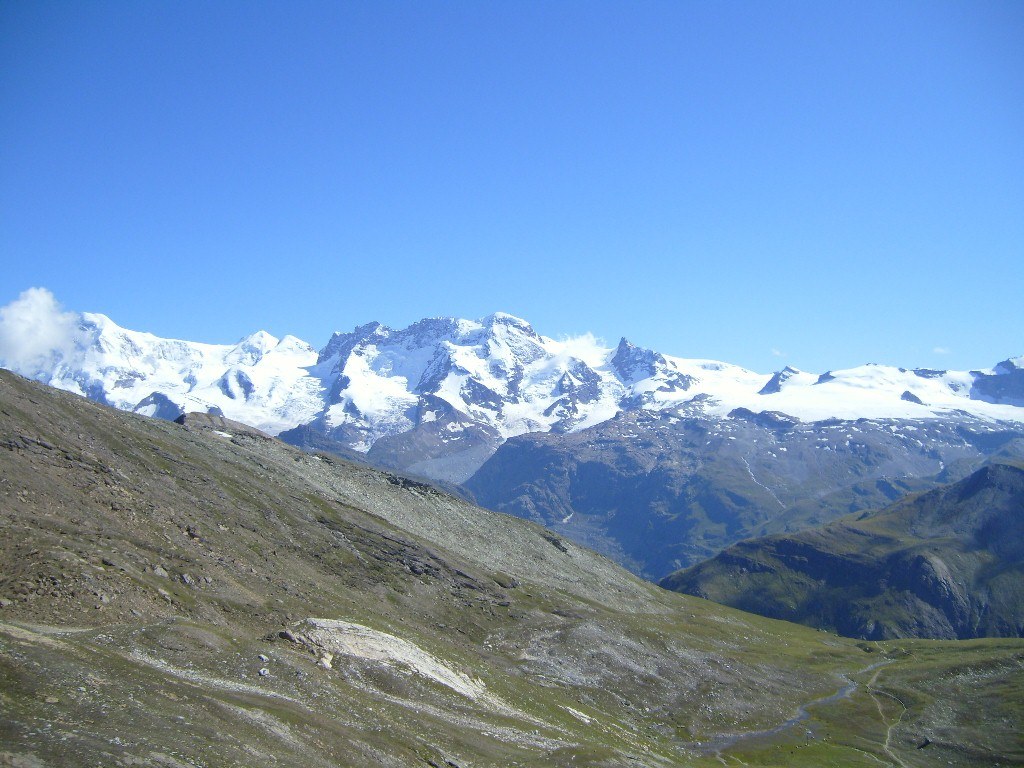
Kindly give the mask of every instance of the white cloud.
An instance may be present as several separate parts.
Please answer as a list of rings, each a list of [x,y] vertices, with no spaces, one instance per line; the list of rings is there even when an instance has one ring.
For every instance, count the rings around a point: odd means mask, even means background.
[[[572,337],[564,336],[559,340],[562,346],[560,354],[567,358],[575,358],[583,361],[589,366],[597,366],[602,363],[607,352],[603,339],[595,336],[589,331],[581,335]]]
[[[950,354],[951,351],[948,347],[937,346],[932,349],[935,354],[944,355]]]
[[[51,292],[44,288],[30,288],[22,293],[18,298],[0,309],[0,365],[27,376],[36,376],[52,363],[56,357],[70,352],[73,347],[78,330],[80,318],[78,314],[64,311]]]
[[[777,348],[772,348],[771,350],[771,354],[776,357],[784,357],[785,355],[786,354]]]

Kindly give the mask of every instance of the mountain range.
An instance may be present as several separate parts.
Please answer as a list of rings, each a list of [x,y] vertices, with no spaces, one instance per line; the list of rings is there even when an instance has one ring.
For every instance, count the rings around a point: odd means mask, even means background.
[[[101,314],[81,314],[73,344],[22,374],[128,411],[172,420],[189,411],[210,412],[243,422],[299,446],[363,458],[372,464],[466,487],[483,505],[540,522],[611,556],[640,575],[656,579],[697,562],[748,536],[803,528],[855,511],[881,506],[906,493],[964,477],[992,456],[1024,457],[1024,358],[1010,358],[988,369],[944,371],[869,365],[817,374],[787,368],[765,375],[723,362],[680,358],[635,346],[624,338],[611,348],[590,337],[556,340],[538,334],[526,321],[500,312],[476,321],[447,318],[424,319],[398,331],[374,322],[332,336],[320,350],[294,337],[256,333],[233,345],[213,345],[166,339],[122,328]]]

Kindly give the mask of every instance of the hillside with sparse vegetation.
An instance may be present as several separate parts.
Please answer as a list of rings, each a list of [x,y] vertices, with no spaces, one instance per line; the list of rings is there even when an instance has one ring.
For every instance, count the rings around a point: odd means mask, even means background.
[[[889,765],[1003,765],[1024,759],[1018,735],[1024,722],[1024,643],[1020,640],[859,642],[661,590],[541,526],[482,510],[422,482],[293,448],[236,423],[210,416],[186,418],[181,425],[122,413],[0,372],[0,765],[55,766],[467,766]]]

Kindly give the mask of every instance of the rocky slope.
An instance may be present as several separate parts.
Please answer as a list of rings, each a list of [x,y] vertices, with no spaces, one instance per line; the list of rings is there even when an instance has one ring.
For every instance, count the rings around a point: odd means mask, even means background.
[[[850,764],[859,760],[984,766],[1020,759],[1024,646],[1016,640],[938,648],[932,645],[864,645],[661,590],[541,526],[481,510],[417,481],[295,449],[220,417],[192,417],[179,424],[124,414],[0,371],[0,764],[43,766],[334,766],[720,765],[723,759],[758,764]]]
[[[884,510],[845,518],[817,529],[741,542],[706,562],[664,579],[662,586],[767,615],[870,639],[901,637],[964,638],[987,636],[1024,636],[1024,465],[992,464],[977,471],[966,479],[900,502]]]

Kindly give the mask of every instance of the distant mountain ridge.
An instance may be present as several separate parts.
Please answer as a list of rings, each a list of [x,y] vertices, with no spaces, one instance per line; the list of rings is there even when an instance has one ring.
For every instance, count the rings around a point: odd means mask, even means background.
[[[829,420],[805,422],[783,414],[736,409],[725,416],[710,416],[698,409],[624,412],[599,425],[571,434],[535,433],[509,438],[465,485],[482,505],[533,520],[608,555],[648,578],[658,579],[675,570],[698,563],[737,541],[755,536],[800,530],[851,513],[880,508],[910,493],[961,479],[991,459],[1024,459],[1024,426],[1008,422],[992,422],[957,413],[946,418]]]
[[[961,481],[901,501],[885,509],[837,520],[824,527],[739,542],[711,559],[663,579],[664,587],[771,617],[794,621],[856,637],[883,639],[908,636],[947,639],[993,636],[1024,636],[1024,464],[988,464]]]
[[[451,318],[424,319],[398,331],[375,322],[333,336],[320,351],[292,336],[278,339],[261,330],[229,346],[166,339],[122,328],[103,315],[84,313],[75,346],[38,369],[18,373],[126,410],[172,419],[187,411],[212,411],[298,442],[294,429],[304,427],[341,446],[368,454],[379,463],[446,480],[464,482],[508,438],[532,432],[573,433],[603,423],[622,412],[679,410],[722,418],[739,408],[756,413],[779,413],[803,421],[870,419],[973,418],[1024,423],[1024,357],[1010,358],[989,369],[963,372],[906,369],[871,365],[813,375],[788,367],[773,374],[761,374],[719,361],[684,359],[637,347],[624,338],[612,349],[589,337],[559,341],[539,335],[526,321],[501,312],[476,321]]]

